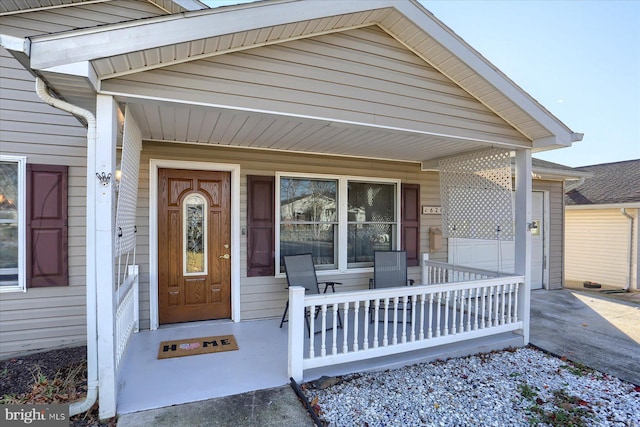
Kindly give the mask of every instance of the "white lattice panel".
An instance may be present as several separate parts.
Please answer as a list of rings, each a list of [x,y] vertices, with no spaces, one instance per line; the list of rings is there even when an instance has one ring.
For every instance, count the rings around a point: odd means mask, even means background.
[[[439,161],[443,230],[443,236],[479,239],[514,240],[513,217],[512,182],[510,152],[508,150],[493,149]]]
[[[135,227],[139,170],[140,158],[142,143],[141,131],[135,122],[127,106],[125,112],[125,117],[123,141],[121,164],[121,177],[119,187],[116,218],[116,257],[133,250],[135,246]]]

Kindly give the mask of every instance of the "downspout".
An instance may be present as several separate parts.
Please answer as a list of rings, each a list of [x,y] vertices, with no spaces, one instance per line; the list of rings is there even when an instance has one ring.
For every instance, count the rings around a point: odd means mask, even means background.
[[[88,286],[89,282],[95,283],[95,274],[90,274],[90,264],[95,252],[94,239],[89,238],[90,230],[95,230],[95,215],[88,215],[92,211],[90,207],[95,201],[94,192],[89,184],[89,179],[95,177],[95,152],[94,148],[96,143],[96,118],[91,112],[51,96],[43,80],[36,76],[36,93],[44,102],[54,107],[85,119],[87,123],[87,219],[86,280],[87,284],[86,288],[87,314],[87,367],[88,389],[86,398],[82,401],[71,403],[69,409],[69,417],[87,411],[96,403],[98,397],[97,346],[97,319],[96,315],[97,303],[95,286]]]
[[[621,208],[621,214],[629,219],[629,229],[628,262],[629,263],[628,268],[628,282],[625,289],[628,293],[631,287],[633,274],[633,226],[634,218],[628,214],[625,208]]]

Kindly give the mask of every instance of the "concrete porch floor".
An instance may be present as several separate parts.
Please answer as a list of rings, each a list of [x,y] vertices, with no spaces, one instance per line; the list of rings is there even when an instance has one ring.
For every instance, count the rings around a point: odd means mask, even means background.
[[[123,360],[118,378],[117,414],[124,414],[277,387],[289,384],[287,368],[287,324],[279,328],[280,319],[269,319],[243,322],[215,321],[188,323],[163,327],[155,331],[142,331],[133,335]],[[433,348],[362,361],[308,370],[304,374],[304,382],[311,381],[324,375],[333,376],[357,372],[391,369],[426,361],[462,356],[520,345],[522,337],[512,333],[507,333]],[[233,351],[158,360],[157,355],[161,341],[211,336],[229,335],[234,335],[240,349]]]

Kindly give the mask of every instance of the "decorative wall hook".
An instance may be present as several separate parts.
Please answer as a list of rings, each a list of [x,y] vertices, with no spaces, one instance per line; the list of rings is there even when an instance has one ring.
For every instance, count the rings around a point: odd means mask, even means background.
[[[107,174],[104,172],[101,173],[96,173],[96,176],[103,186],[107,186],[110,184],[111,180],[111,173]]]

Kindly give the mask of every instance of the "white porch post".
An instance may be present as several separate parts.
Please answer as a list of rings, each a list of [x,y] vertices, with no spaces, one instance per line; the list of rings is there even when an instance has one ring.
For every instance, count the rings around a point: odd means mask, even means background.
[[[524,276],[524,287],[520,291],[518,297],[519,315],[523,323],[523,327],[522,334],[524,338],[524,346],[529,343],[530,304],[531,278],[531,237],[529,229],[529,225],[531,222],[532,196],[532,181],[531,150],[517,150],[515,158],[515,181],[516,185],[515,200],[515,221],[516,225],[515,236],[515,273]]]
[[[96,119],[97,123],[97,133],[95,154],[95,173],[102,175],[111,174],[111,178],[105,185],[96,177],[91,181],[95,187],[95,250],[92,259],[86,261],[94,263],[96,276],[98,359],[99,403],[99,415],[101,419],[113,417],[116,413],[115,358],[115,329],[116,307],[114,267],[114,239],[115,217],[114,211],[115,153],[118,121],[116,104],[111,96],[97,95]]]
[[[305,288],[300,286],[293,286],[289,288],[288,328],[288,375],[296,381],[302,381],[303,377],[304,330],[305,323],[304,316],[305,309],[304,304]]]

